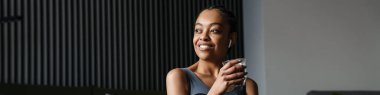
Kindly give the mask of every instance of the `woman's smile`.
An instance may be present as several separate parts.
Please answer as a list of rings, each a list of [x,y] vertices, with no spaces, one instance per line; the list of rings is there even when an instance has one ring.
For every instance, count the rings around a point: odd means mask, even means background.
[[[210,44],[212,43],[199,42],[198,45],[197,45],[199,50],[202,51],[208,51],[214,49],[214,45]]]

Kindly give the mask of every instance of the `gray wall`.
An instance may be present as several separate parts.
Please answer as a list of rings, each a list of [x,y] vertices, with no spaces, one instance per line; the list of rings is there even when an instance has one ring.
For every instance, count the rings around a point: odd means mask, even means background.
[[[253,79],[258,83],[259,90],[259,94],[262,95],[266,95],[265,92],[266,88],[265,83],[265,56],[264,49],[265,51],[264,42],[264,33],[262,23],[262,7],[261,0],[243,0],[243,17],[244,21],[243,22],[244,40],[245,56],[247,60],[248,70],[248,76]]]
[[[249,65],[250,75],[259,83],[260,95],[304,95],[311,90],[380,90],[380,44],[380,0],[252,0],[244,0],[244,22],[246,58],[253,59]]]

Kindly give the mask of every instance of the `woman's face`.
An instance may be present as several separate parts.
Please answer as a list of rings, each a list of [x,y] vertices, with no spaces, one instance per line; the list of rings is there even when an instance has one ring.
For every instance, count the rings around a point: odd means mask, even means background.
[[[196,21],[195,25],[193,41],[193,45],[196,53],[199,58],[205,60],[217,60],[221,61],[225,56],[227,54],[229,41],[233,39],[230,37],[230,33],[229,29],[230,27],[225,18],[223,18],[222,14],[220,14],[218,10],[214,9],[210,9],[212,10],[205,10],[200,13]]]

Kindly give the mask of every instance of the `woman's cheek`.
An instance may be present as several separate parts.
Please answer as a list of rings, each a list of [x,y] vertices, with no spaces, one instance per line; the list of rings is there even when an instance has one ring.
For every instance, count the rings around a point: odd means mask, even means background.
[[[194,35],[193,41],[193,45],[196,46],[197,40],[197,39]]]

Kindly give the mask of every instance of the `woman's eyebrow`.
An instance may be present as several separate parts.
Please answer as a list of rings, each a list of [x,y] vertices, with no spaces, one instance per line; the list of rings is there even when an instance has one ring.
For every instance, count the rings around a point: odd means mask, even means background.
[[[197,23],[194,25],[198,25],[203,26],[201,23]]]
[[[210,26],[219,25],[220,26],[224,26],[220,23],[211,23]]]
[[[224,26],[220,23],[212,23],[208,26],[217,26],[215,25]],[[203,26],[203,24],[199,23],[194,24],[197,25]]]

